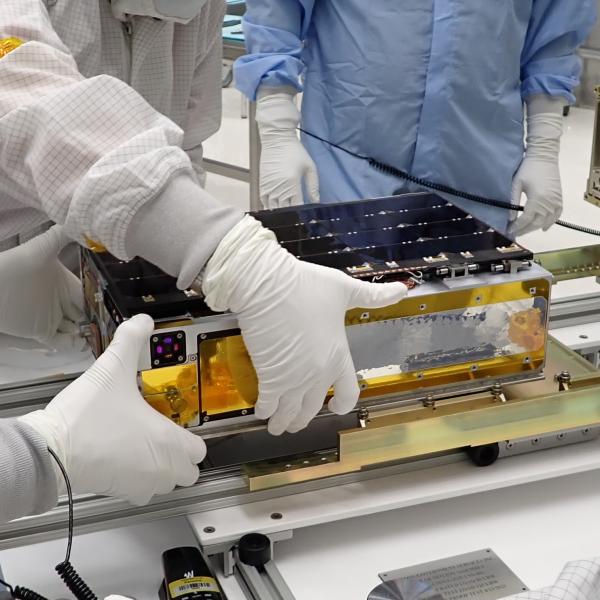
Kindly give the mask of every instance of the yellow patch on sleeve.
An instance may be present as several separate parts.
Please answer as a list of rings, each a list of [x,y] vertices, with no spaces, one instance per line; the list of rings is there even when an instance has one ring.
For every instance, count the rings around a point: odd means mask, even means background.
[[[2,58],[17,48],[21,46],[24,42],[18,38],[12,37],[8,37],[10,38],[0,39],[0,59]]]
[[[106,247],[99,243],[91,239],[86,236],[85,239],[87,247],[92,251],[98,253],[103,253],[107,252],[107,251]]]

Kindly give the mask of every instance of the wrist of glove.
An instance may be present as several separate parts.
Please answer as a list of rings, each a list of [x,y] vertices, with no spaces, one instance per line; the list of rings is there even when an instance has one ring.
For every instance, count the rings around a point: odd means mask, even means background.
[[[355,307],[374,308],[395,304],[408,293],[403,283],[374,284],[356,280],[339,271],[299,261],[281,247],[271,232],[247,215],[223,240],[206,266],[202,281],[202,287],[207,304],[215,311],[230,310],[236,314],[244,340],[259,380],[259,396],[255,411],[258,418],[269,419],[268,430],[277,436],[285,431],[296,432],[306,427],[322,408],[329,389],[333,386],[334,394],[328,405],[332,412],[343,415],[353,409],[359,397],[359,387],[345,332],[345,312]]]
[[[560,141],[562,134],[563,116],[559,113],[530,113],[527,120],[527,132],[526,151],[522,163],[513,180],[512,204],[520,204],[522,193],[527,197],[524,211],[510,227],[509,232],[516,237],[541,228],[545,231],[559,219],[562,212],[562,186],[560,176],[559,163]]]
[[[198,464],[205,458],[206,448],[202,440],[164,417],[148,405],[139,392],[137,385],[137,369],[140,352],[147,343],[154,327],[152,319],[146,315],[137,315],[119,327],[111,345],[88,371],[54,398],[45,409],[19,418],[39,433],[64,464],[75,493],[92,493],[122,498],[134,504],[146,504],[154,494],[164,494],[174,489],[176,485],[187,486],[194,484],[199,475]],[[58,480],[62,483],[60,472],[56,469]]]
[[[263,207],[268,209],[300,204],[304,201],[303,185],[305,188],[309,202],[320,202],[318,176],[316,166],[298,137],[297,128],[300,122],[300,113],[294,101],[294,94],[286,91],[267,90],[259,92],[257,104],[256,118],[259,129],[262,146],[260,168],[260,197]]]
[[[63,233],[63,228],[57,225],[40,235],[23,244],[0,253],[0,332],[15,336],[34,340],[51,348],[64,350],[83,349],[86,342],[79,336],[79,324],[83,319],[83,297],[80,283],[77,277],[60,263],[58,255],[71,240]]]

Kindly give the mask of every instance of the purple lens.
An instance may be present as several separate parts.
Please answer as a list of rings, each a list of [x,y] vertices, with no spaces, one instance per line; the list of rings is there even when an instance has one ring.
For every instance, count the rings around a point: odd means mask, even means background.
[[[163,354],[163,347],[161,346],[157,346],[156,349],[156,353],[159,354]]]

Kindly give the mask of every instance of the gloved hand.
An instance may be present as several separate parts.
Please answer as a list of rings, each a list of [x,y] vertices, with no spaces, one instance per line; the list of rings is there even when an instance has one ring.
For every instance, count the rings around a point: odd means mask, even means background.
[[[256,118],[259,129],[262,148],[260,164],[260,199],[263,207],[267,209],[302,204],[304,200],[303,186],[304,181],[310,202],[319,203],[319,184],[316,166],[298,137],[296,129],[300,121],[300,114],[294,102],[294,95],[287,91],[273,89],[259,90],[256,112]]]
[[[62,265],[58,259],[58,254],[70,241],[64,234],[60,226],[54,226],[46,232],[19,246],[0,253],[0,332],[23,338],[33,339],[49,347],[59,349],[83,349],[85,341],[79,334],[79,322],[83,320],[83,298],[81,284],[77,277]]]
[[[204,459],[206,452],[205,443],[200,438],[173,423],[150,407],[139,393],[136,380],[138,360],[142,348],[146,345],[153,330],[153,321],[148,315],[137,315],[119,327],[110,346],[89,370],[52,400],[44,410],[34,412],[19,418],[44,437],[66,467],[74,492],[79,493],[93,493],[118,497],[140,505],[148,502],[153,495],[167,493],[177,485],[191,486],[199,476],[198,464]]]
[[[522,192],[527,196],[524,212],[515,220],[509,229],[510,236],[517,237],[539,229],[547,230],[559,219],[562,212],[562,190],[559,167],[560,139],[562,135],[562,113],[564,101],[540,98],[534,98],[528,105],[526,152],[522,163],[513,180],[512,204],[520,204]]]
[[[335,394],[329,403],[329,410],[337,414],[347,414],[355,405],[359,396],[359,387],[346,336],[344,318],[347,310],[355,307],[374,308],[388,306],[401,300],[408,292],[403,283],[375,284],[356,280],[339,271],[299,261],[280,246],[272,232],[264,228],[252,217],[246,216],[223,239],[205,269],[202,279],[202,287],[207,304],[216,311],[230,310],[237,315],[244,340],[259,379],[259,398],[255,409],[257,418],[269,419],[268,430],[277,436],[285,431],[296,432],[306,427],[322,407],[329,388],[333,385]]]

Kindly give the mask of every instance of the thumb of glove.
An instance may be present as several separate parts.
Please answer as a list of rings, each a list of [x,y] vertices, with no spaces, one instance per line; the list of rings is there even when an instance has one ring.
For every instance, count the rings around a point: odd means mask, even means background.
[[[137,368],[140,354],[144,345],[148,343],[149,338],[154,328],[154,320],[146,314],[139,314],[120,325],[116,332],[112,342],[96,363],[82,376],[99,387],[105,386],[111,383],[119,373],[126,378],[131,378],[131,382],[136,385]]]
[[[347,308],[350,309],[361,307],[362,308],[380,308],[392,305],[402,300],[408,294],[408,289],[406,285],[400,282],[384,283],[374,283],[348,278],[351,291]]]

